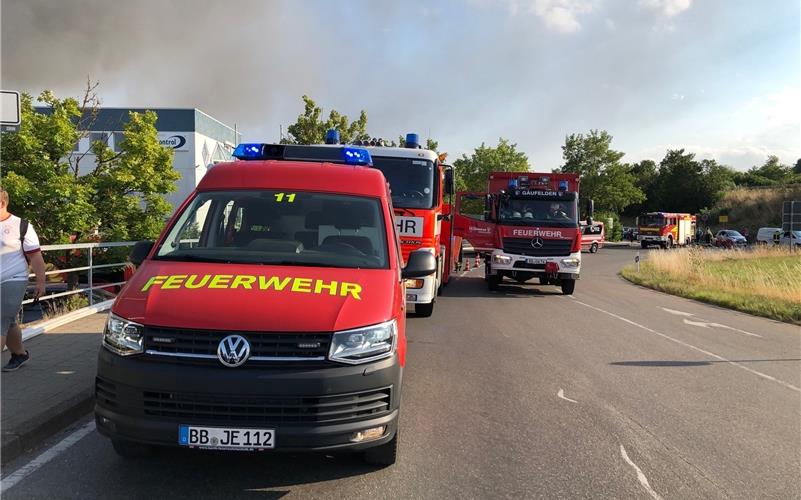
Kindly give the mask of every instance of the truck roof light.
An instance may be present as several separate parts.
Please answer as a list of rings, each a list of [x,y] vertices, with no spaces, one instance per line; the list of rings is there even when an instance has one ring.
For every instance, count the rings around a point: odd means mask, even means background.
[[[566,180],[561,180],[559,181],[559,185],[558,187],[559,191],[567,191],[568,187],[568,181]]]
[[[405,141],[405,148],[420,149],[421,147],[419,140],[418,134],[414,133],[407,133]]]
[[[343,150],[343,154],[344,162],[349,165],[360,165],[365,166],[372,165],[372,160],[368,151],[362,148],[344,147]]]
[[[232,154],[233,157],[242,160],[251,160],[263,158],[263,154],[264,144],[252,143],[242,143],[237,146]]]
[[[340,135],[337,129],[330,129],[326,131],[325,140],[325,144],[340,144]]]
[[[518,180],[516,179],[510,179],[508,185],[509,188],[512,189],[516,189],[518,185]]]

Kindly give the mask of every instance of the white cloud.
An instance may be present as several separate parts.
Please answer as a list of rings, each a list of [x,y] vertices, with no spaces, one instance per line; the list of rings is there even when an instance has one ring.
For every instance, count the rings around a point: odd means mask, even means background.
[[[690,8],[693,0],[640,0],[639,5],[655,10],[657,10],[667,17],[672,17]]]
[[[677,101],[682,101],[685,99],[685,95],[684,94],[674,93],[671,97],[672,100]]]
[[[530,13],[540,18],[549,29],[562,33],[571,33],[579,31],[582,26],[578,19],[580,15],[591,12],[598,0],[502,0],[512,17],[522,13]],[[493,4],[490,0],[470,0],[470,3],[484,6]]]

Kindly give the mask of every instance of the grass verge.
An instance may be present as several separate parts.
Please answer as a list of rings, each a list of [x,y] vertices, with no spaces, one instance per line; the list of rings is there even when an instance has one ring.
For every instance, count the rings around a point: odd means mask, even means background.
[[[725,307],[756,315],[790,323],[801,324],[801,253],[782,248],[762,248],[751,251],[699,249],[682,249],[670,251],[650,251],[642,262],[640,272],[632,264],[621,269],[621,275],[631,282],[668,293]]]

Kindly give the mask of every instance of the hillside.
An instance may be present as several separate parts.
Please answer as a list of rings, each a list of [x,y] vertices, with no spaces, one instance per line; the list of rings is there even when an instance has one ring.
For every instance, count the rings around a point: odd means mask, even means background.
[[[709,216],[710,226],[714,231],[723,228],[728,228],[740,230],[747,226],[751,239],[755,236],[759,227],[779,227],[781,223],[782,207],[782,202],[788,200],[801,200],[801,184],[796,184],[791,186],[770,188],[740,188],[726,193],[721,201],[708,212]],[[729,222],[721,224],[717,223],[719,215],[729,215]]]

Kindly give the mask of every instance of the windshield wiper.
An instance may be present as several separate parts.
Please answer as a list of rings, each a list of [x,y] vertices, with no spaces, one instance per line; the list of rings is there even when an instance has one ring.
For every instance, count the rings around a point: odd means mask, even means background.
[[[228,258],[206,256],[202,256],[191,254],[180,254],[176,255],[172,255],[158,256],[153,259],[158,260],[181,261],[204,262],[222,262],[226,263],[241,262]]]

